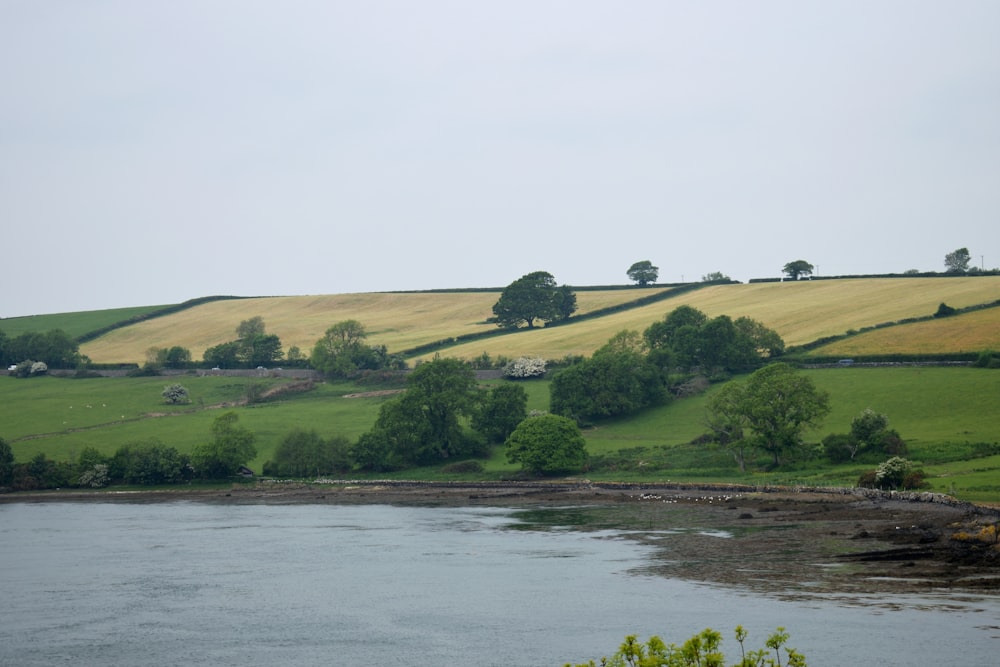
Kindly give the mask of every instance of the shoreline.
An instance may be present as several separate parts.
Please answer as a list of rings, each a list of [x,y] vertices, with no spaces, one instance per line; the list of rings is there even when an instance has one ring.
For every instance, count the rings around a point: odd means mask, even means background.
[[[884,492],[865,489],[828,489],[705,484],[594,482],[586,480],[511,482],[424,482],[389,480],[318,480],[314,482],[262,481],[232,484],[231,488],[131,490],[58,490],[0,494],[0,505],[60,502],[127,503],[194,502],[228,505],[327,505],[368,504],[452,507],[494,506],[514,509],[575,508],[580,512],[600,518],[599,524],[663,550],[662,564],[655,569],[662,575],[771,592],[778,588],[795,595],[924,593],[942,591],[994,594],[1000,590],[1000,509],[963,502],[941,494]],[[747,578],[748,563],[752,562],[753,578]]]

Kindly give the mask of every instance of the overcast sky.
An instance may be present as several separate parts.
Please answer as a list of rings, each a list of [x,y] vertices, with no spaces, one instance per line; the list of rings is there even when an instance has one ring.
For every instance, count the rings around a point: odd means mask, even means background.
[[[944,269],[944,254],[967,246],[976,265],[1000,267],[1000,1],[795,0],[761,2],[603,1],[154,1],[0,0],[0,317],[179,302],[204,295],[287,295],[505,285],[529,271],[544,270],[570,285],[625,283],[628,266],[646,258],[660,268],[660,282],[689,281],[718,270],[738,280],[779,275],[786,262],[805,258],[823,275]]]

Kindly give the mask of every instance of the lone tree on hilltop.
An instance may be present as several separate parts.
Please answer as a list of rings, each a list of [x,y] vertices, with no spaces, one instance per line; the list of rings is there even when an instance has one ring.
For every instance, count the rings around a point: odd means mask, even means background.
[[[640,288],[655,283],[658,277],[658,267],[654,266],[649,260],[643,260],[634,263],[627,271],[628,278],[635,282]]]
[[[786,264],[783,268],[783,272],[792,280],[798,280],[804,276],[811,276],[815,267],[810,263],[804,260],[796,260]]]
[[[521,277],[506,287],[493,308],[498,326],[505,328],[516,328],[524,324],[533,329],[535,320],[550,321],[566,319],[576,310],[575,294],[566,286],[558,287],[554,278],[550,273],[543,271],[536,271]]]
[[[969,268],[970,256],[969,250],[963,247],[945,255],[944,263],[946,268],[946,272],[952,274],[963,274],[967,272]]]

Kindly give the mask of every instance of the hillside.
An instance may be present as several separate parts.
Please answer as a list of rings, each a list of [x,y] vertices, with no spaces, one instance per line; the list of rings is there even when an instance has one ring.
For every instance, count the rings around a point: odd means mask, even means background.
[[[778,331],[788,345],[797,345],[886,322],[932,315],[942,301],[957,309],[1000,300],[1000,276],[977,277],[853,279],[718,285],[684,293],[661,302],[563,326],[532,330],[448,347],[446,355],[469,359],[484,353],[509,356],[533,355],[556,360],[570,354],[588,355],[622,329],[642,330],[679,305],[692,305],[710,315],[749,316]],[[148,347],[184,346],[198,359],[206,348],[232,339],[240,321],[259,315],[264,318],[268,332],[279,335],[286,350],[296,345],[306,354],[329,326],[344,319],[359,319],[369,331],[369,342],[397,351],[460,335],[496,330],[487,320],[499,292],[427,292],[418,293],[380,293],[256,298],[214,302],[117,330],[82,346],[81,351],[96,362],[143,362]],[[648,295],[649,290],[578,291],[579,315]],[[988,347],[1000,347],[995,308],[976,318],[964,315],[952,321],[950,326],[983,328],[980,340]],[[938,352],[966,351],[971,336],[937,338],[933,349]],[[879,352],[883,339],[871,338],[864,351]]]

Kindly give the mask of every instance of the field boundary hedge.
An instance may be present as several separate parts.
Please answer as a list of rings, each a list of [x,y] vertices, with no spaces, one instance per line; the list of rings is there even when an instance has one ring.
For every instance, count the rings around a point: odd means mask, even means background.
[[[599,309],[559,322],[547,322],[543,328],[563,327],[586,321],[668,300],[682,294],[717,284],[726,284],[725,281],[715,282],[687,283],[619,304]],[[460,344],[506,335],[511,335],[535,329],[522,328],[506,329],[501,328],[456,336],[427,343],[400,351],[399,354],[405,358],[423,355]],[[587,289],[604,291],[604,288],[593,287]],[[627,285],[626,289],[638,289]],[[582,291],[578,288],[572,288],[576,291]]]

